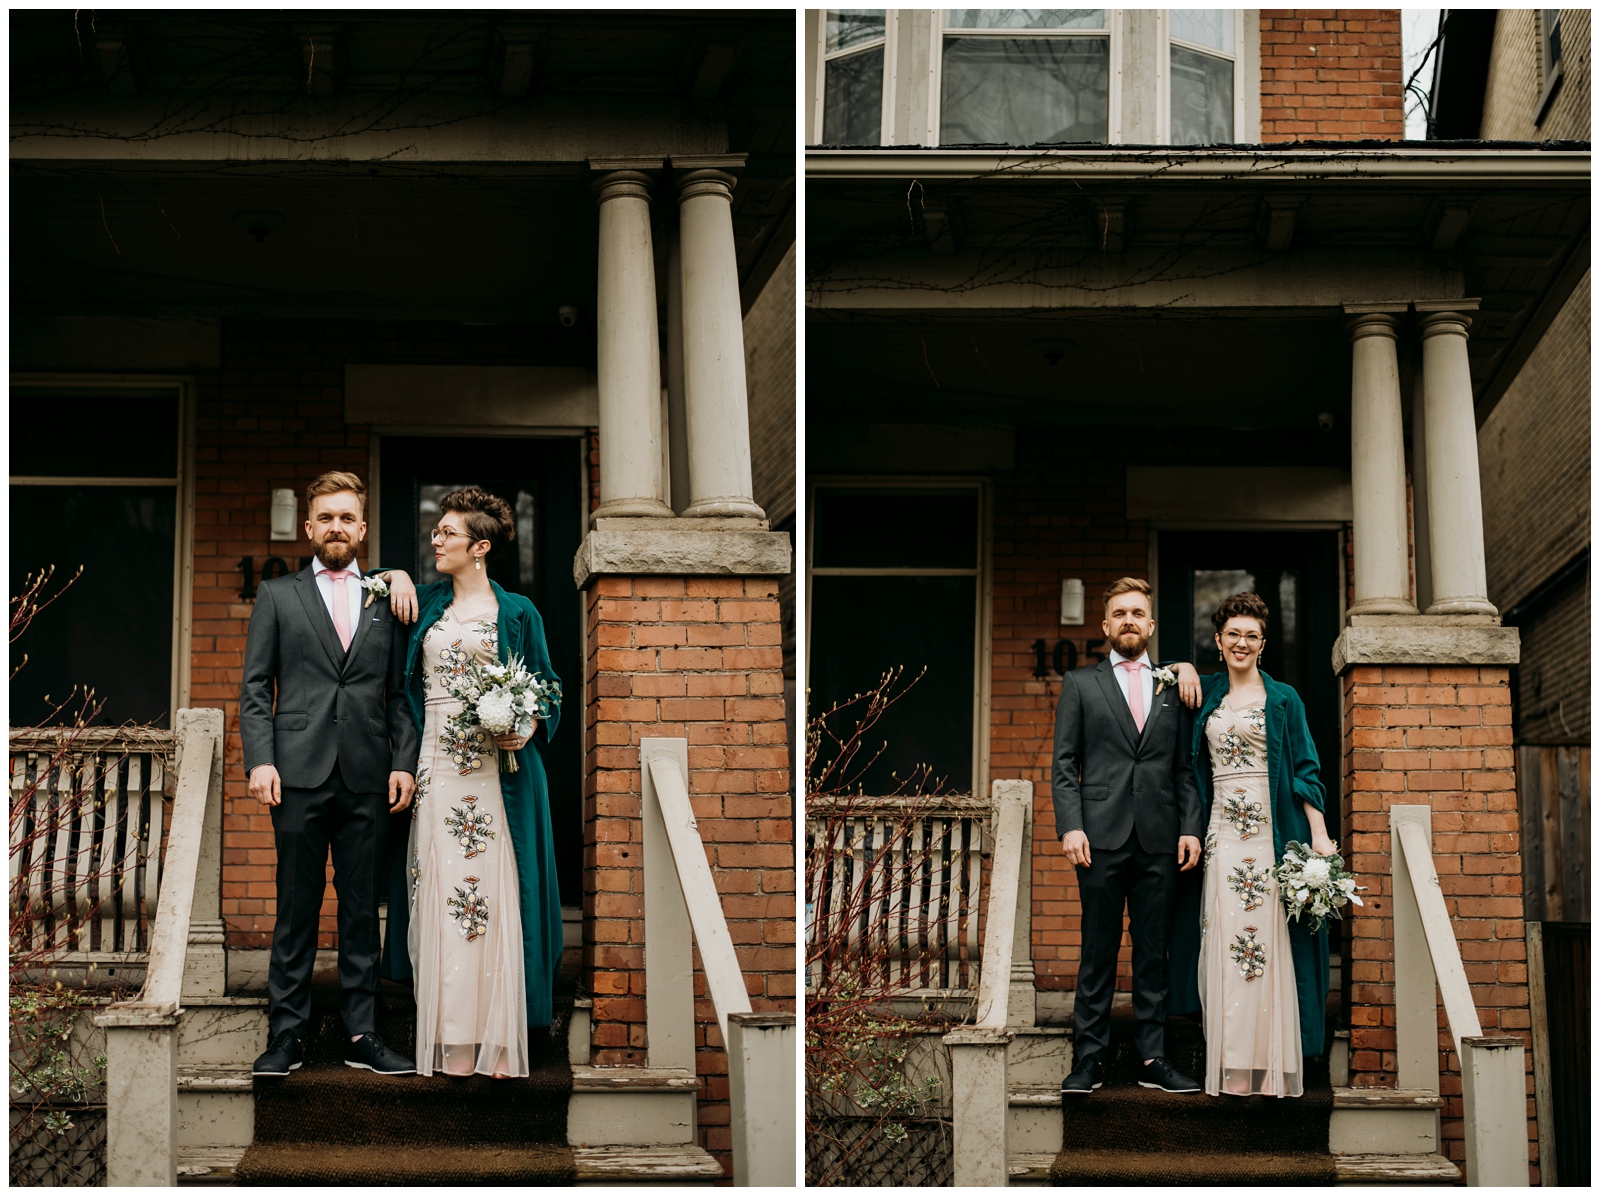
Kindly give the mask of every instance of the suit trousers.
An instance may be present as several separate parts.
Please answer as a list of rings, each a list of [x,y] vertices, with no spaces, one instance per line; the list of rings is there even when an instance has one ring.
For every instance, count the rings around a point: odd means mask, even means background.
[[[342,992],[340,1014],[349,1036],[375,1031],[380,933],[378,910],[381,869],[389,813],[386,793],[357,793],[348,788],[336,766],[329,779],[314,789],[282,788],[280,805],[271,808],[277,855],[277,914],[268,975],[270,1032],[275,1036],[286,1029],[304,1037],[311,1010],[311,984],[330,845],[338,907],[338,969]]]
[[[1178,874],[1176,851],[1151,853],[1143,850],[1134,831],[1124,844],[1116,849],[1091,848],[1091,866],[1076,868],[1081,902],[1081,957],[1075,1001],[1074,1064],[1094,1056],[1109,1064],[1110,1013],[1116,979],[1117,959],[1122,937],[1122,914],[1126,905],[1132,942],[1133,1008],[1136,1021],[1135,1039],[1140,1061],[1164,1055],[1167,985],[1167,941]]]

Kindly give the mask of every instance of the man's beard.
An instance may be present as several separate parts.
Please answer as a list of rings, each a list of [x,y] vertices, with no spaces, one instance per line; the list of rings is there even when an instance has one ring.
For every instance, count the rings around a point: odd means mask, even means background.
[[[315,554],[318,560],[329,570],[342,570],[354,560],[356,555],[355,546],[350,541],[339,539],[327,539],[317,546]]]
[[[1144,653],[1149,641],[1148,637],[1137,631],[1120,633],[1112,638],[1112,645],[1125,659],[1136,660]],[[1127,639],[1128,635],[1134,637],[1131,642]]]

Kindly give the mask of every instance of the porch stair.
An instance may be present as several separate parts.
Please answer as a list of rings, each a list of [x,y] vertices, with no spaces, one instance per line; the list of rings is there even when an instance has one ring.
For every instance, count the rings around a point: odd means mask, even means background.
[[[546,1036],[530,1043],[530,1076],[520,1080],[494,1080],[488,1077],[384,1077],[343,1065],[344,1034],[335,987],[314,984],[313,1013],[307,1036],[305,1067],[282,1079],[255,1080],[255,1138],[233,1169],[234,1182],[252,1185],[573,1185],[578,1179],[573,1149],[567,1145],[567,1112],[573,1077],[561,1041]],[[415,1041],[415,1006],[409,988],[385,982],[379,1003],[378,1030],[402,1051]],[[570,1009],[572,995],[557,993],[558,1018]]]
[[[1334,1097],[1325,1061],[1308,1067],[1304,1097],[1292,1100],[1263,1097],[1209,1097],[1204,1094],[1171,1094],[1137,1086],[1139,1056],[1134,1045],[1131,1007],[1115,1007],[1104,1086],[1092,1094],[1062,1102],[1063,1148],[1049,1168],[1048,1182],[1055,1186],[1147,1185],[1174,1186],[1331,1186],[1338,1181],[1338,1164],[1329,1149],[1329,1126]],[[1167,1054],[1179,1070],[1200,1080],[1204,1074],[1204,1043],[1198,1025],[1176,1018],[1167,1027]]]

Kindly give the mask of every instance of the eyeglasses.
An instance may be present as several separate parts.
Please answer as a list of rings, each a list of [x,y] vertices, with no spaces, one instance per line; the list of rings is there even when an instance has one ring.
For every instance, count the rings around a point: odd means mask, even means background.
[[[435,543],[446,540],[453,536],[459,536],[472,540],[471,534],[452,530],[439,525],[430,534],[430,542]]]
[[[1256,648],[1264,642],[1263,637],[1257,633],[1252,632],[1242,634],[1234,629],[1223,633],[1222,639],[1231,646],[1236,645],[1242,640],[1249,648]]]

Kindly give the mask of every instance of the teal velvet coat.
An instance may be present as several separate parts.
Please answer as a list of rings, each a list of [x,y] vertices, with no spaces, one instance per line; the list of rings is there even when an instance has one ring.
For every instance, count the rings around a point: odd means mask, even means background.
[[[559,722],[559,703],[553,703],[548,718],[541,720],[529,744],[517,753],[519,771],[499,774],[506,817],[518,875],[528,1024],[535,1028],[552,1022],[553,983],[561,960],[563,941],[560,901],[553,847],[547,778],[542,754]],[[513,655],[522,656],[528,669],[541,677],[559,682],[550,662],[540,613],[526,597],[505,592],[498,584],[491,582],[499,607],[499,660],[504,663]],[[409,833],[410,810],[391,820],[388,882],[389,922],[381,975],[395,980],[412,976],[407,944],[409,923],[409,867],[403,837],[397,850],[393,840],[401,825]],[[424,721],[424,692],[419,664],[424,636],[452,601],[453,584],[448,581],[418,587],[419,617],[411,631],[406,667],[408,701],[420,736]]]
[[[1311,831],[1302,803],[1324,810],[1325,789],[1320,779],[1319,760],[1309,731],[1303,703],[1294,689],[1261,673],[1266,690],[1266,739],[1275,865],[1282,862],[1284,845],[1293,839],[1308,844]],[[1329,951],[1326,925],[1313,936],[1304,921],[1287,923],[1297,992],[1303,1054],[1308,1057],[1326,1054],[1326,1000],[1329,984]],[[1200,936],[1200,869],[1182,876],[1169,957],[1169,1013],[1178,1014],[1200,1011],[1197,980]],[[1201,796],[1205,826],[1209,826],[1213,789],[1210,754],[1205,740],[1204,725],[1229,691],[1226,673],[1203,677],[1203,699],[1194,722],[1193,765]]]

